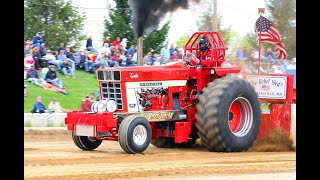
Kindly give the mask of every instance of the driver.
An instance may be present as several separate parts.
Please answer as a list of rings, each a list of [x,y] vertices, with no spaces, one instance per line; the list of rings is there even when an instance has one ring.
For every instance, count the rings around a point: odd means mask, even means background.
[[[203,36],[199,41],[199,55],[197,60],[196,58],[196,62],[198,66],[196,70],[197,74],[197,92],[196,97],[197,97],[202,93],[203,85],[203,81],[202,76],[201,67],[212,67],[214,63],[213,59],[211,56],[211,47],[209,42],[205,36]]]

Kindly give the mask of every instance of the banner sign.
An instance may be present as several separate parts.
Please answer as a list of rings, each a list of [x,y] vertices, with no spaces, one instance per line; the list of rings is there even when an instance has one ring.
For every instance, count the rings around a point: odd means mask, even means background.
[[[287,76],[271,76],[251,75],[247,75],[246,80],[252,85],[253,85],[257,93],[259,98],[276,99],[286,99]]]

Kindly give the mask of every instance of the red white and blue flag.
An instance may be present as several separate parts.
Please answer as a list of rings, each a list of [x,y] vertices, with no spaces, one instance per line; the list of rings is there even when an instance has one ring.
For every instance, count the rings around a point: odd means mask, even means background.
[[[257,20],[255,24],[255,32],[260,42],[267,42],[275,45],[276,48],[275,49],[276,56],[280,59],[286,59],[287,57],[285,47],[282,41],[279,33],[275,25],[266,18],[262,16],[260,20],[260,16]],[[260,26],[260,21],[261,23],[261,29]]]

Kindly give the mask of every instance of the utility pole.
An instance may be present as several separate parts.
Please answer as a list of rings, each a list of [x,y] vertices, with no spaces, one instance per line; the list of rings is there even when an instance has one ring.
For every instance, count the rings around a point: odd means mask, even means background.
[[[217,9],[217,0],[213,0],[213,24],[212,22],[213,28],[212,26],[213,31],[218,31],[218,24]]]

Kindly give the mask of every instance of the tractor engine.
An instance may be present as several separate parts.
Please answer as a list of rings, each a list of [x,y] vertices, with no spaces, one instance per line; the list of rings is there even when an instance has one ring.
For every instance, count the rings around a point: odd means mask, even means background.
[[[113,100],[116,105],[116,112],[134,113],[148,111],[172,110],[174,106],[191,103],[181,101],[189,97],[185,97],[194,87],[188,86],[189,69],[181,62],[174,62],[166,65],[150,68],[143,67],[137,68],[128,67],[112,68],[106,68],[97,70],[97,78],[100,89],[100,100]],[[172,99],[179,100],[174,102]]]

